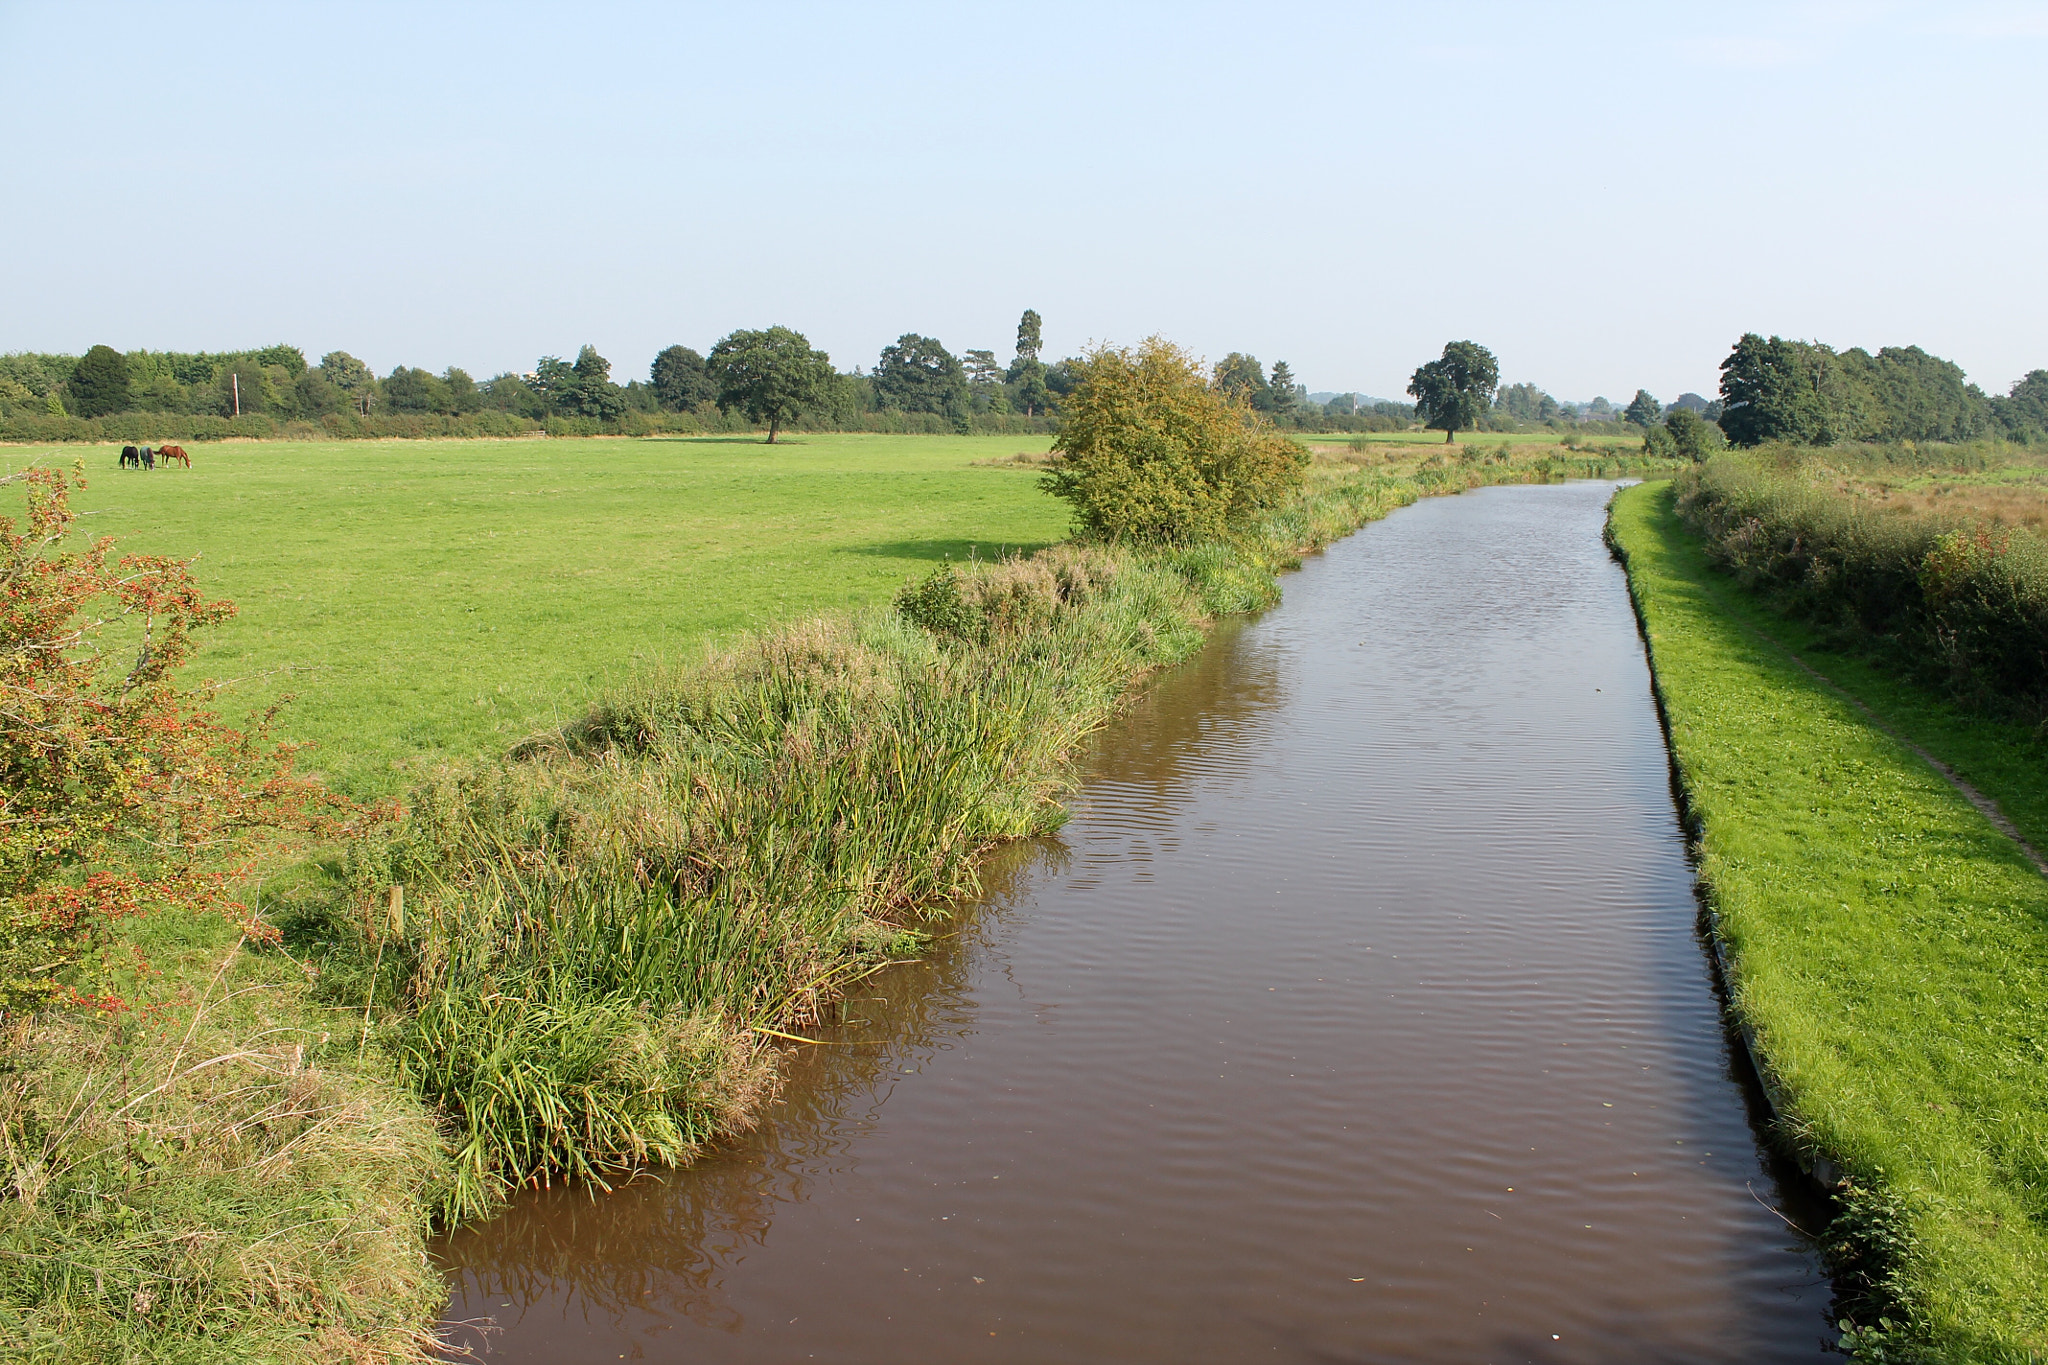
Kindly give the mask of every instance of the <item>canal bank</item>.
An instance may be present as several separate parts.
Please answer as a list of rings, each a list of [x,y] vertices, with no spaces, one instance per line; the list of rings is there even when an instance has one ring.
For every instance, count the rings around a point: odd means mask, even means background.
[[[1667,483],[1632,489],[1616,501],[1609,536],[1627,563],[1700,853],[1700,877],[1729,975],[1732,1015],[1751,1043],[1782,1115],[1781,1133],[1823,1180],[1846,1180],[1837,1257],[1844,1274],[1842,1314],[1882,1359],[2035,1360],[2048,1342],[2048,1237],[2044,1237],[2041,1007],[2048,990],[2048,885],[2028,855],[1930,758],[1776,641],[1792,631],[1715,568],[1677,517]],[[1876,708],[1906,700],[1924,739],[1969,722],[1925,725],[1938,700],[1888,684],[1867,697]]]
[[[1634,618],[1599,536],[1608,485],[1495,488],[1411,507],[1312,560],[1268,616],[1225,632],[1100,736],[1066,830],[997,855],[987,897],[927,960],[877,976],[802,1056],[763,1130],[694,1167],[593,1202],[577,1191],[532,1196],[447,1244],[457,1319],[495,1318],[497,1360],[1154,1359],[1818,1360],[1830,1292],[1807,1249],[1772,1210],[1777,1172],[1759,1155],[1694,927],[1691,880]]]

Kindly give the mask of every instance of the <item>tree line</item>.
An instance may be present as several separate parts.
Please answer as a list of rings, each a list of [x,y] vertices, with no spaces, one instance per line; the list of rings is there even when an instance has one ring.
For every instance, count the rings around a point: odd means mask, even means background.
[[[693,414],[711,428],[743,419],[777,431],[798,423],[822,429],[874,429],[875,418],[906,418],[891,430],[1039,430],[1055,425],[1085,369],[1082,357],[1045,361],[1040,314],[1024,311],[1007,361],[990,348],[953,352],[936,337],[907,332],[882,350],[873,365],[842,372],[800,333],[785,327],[735,331],[703,352],[679,343],[659,352],[645,380],[613,381],[611,362],[587,344],[571,359],[542,355],[532,370],[477,379],[457,366],[438,372],[400,364],[381,377],[347,351],[328,352],[314,365],[293,345],[221,353],[127,352],[96,345],[82,356],[24,353],[0,356],[0,418],[101,418],[129,413],[224,418],[259,416],[375,431],[378,419],[417,418],[510,430],[565,423],[573,430],[644,430],[668,416]],[[1721,444],[1945,441],[1997,438],[2048,442],[2048,370],[2034,370],[2003,394],[1986,394],[1954,364],[1915,347],[1836,351],[1824,344],[1745,334],[1722,364],[1718,398],[1686,393],[1667,406],[1641,388],[1626,404],[1562,402],[1532,383],[1501,384],[1494,355],[1474,341],[1452,342],[1410,382],[1412,404],[1343,394],[1316,403],[1283,359],[1267,367],[1251,354],[1234,350],[1208,370],[1207,383],[1280,429],[1311,431],[1403,431],[1419,423],[1433,430],[1513,431],[1535,428],[1640,435],[1653,447],[1698,457]]]

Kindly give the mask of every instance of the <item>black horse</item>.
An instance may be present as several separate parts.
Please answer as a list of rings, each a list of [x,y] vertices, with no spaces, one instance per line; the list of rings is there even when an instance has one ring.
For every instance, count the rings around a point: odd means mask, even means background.
[[[141,454],[137,447],[133,445],[124,445],[121,450],[119,460],[119,467],[134,466],[138,469],[142,467]]]

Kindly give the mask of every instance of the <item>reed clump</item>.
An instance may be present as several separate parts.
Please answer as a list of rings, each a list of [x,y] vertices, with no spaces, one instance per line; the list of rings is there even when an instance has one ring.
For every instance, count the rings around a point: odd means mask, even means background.
[[[326,994],[364,1009],[404,1079],[449,1117],[456,1171],[443,1211],[457,1220],[484,1212],[514,1186],[568,1175],[600,1186],[644,1164],[675,1164],[750,1120],[773,1075],[764,1042],[814,1018],[819,1004],[847,981],[917,947],[936,908],[976,890],[975,856],[993,844],[1057,828],[1071,754],[1146,674],[1197,647],[1206,613],[1198,587],[1171,566],[1096,547],[1059,547],[1042,555],[934,575],[957,610],[929,630],[895,609],[792,623],[690,667],[648,673],[560,732],[523,745],[513,759],[452,770],[420,789],[397,830],[353,847],[347,897],[293,925],[296,938],[321,944]]]

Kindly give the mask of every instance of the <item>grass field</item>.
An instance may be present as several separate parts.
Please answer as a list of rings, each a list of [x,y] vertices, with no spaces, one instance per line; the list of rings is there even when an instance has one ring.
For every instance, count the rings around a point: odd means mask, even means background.
[[[1610,524],[1643,615],[1674,752],[1700,841],[1701,873],[1732,963],[1733,1009],[1755,1033],[1764,1066],[1786,1102],[1790,1138],[1835,1162],[1869,1196],[1850,1199],[1862,1220],[1844,1282],[1864,1327],[1884,1312],[1911,1321],[1897,1352],[1870,1340],[1858,1352],[1875,1359],[2026,1360],[2048,1348],[2048,1096],[2041,1083],[2048,1057],[2048,885],[2020,851],[1935,772],[1777,646],[1803,650],[1811,638],[1710,565],[1699,541],[1678,522],[1669,485],[1649,483],[1618,497]],[[2044,817],[2040,744],[2024,727],[1959,715],[1938,698],[1838,656],[1808,656],[1895,728],[1960,769],[2002,803],[2024,832],[2037,839]]]
[[[812,612],[877,602],[940,559],[1046,545],[1066,532],[1066,508],[1037,490],[1035,470],[977,464],[1045,447],[1046,437],[796,435],[768,447],[757,437],[307,443],[233,442],[195,447],[192,469],[117,470],[115,447],[13,448],[0,453],[0,469],[85,458],[92,487],[77,500],[94,532],[118,536],[124,551],[199,558],[195,571],[205,591],[237,602],[241,616],[219,631],[200,665],[209,676],[250,679],[222,703],[231,718],[286,692],[298,694],[279,730],[321,746],[304,763],[357,795],[394,793],[439,760],[488,751],[578,715],[599,691],[653,658],[670,658],[721,635]]]

